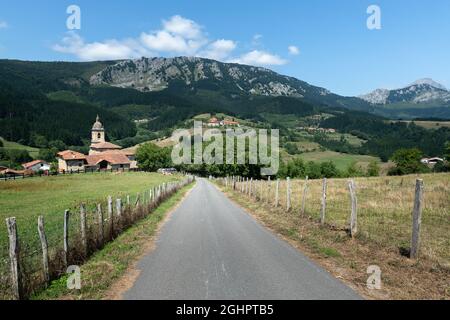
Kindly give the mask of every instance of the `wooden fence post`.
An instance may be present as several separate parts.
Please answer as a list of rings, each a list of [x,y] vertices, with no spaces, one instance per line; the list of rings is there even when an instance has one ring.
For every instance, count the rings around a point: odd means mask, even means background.
[[[64,248],[63,259],[64,267],[66,268],[68,267],[69,247],[69,222],[70,212],[69,210],[65,210],[64,217],[64,221],[63,240],[63,250]]]
[[[280,179],[277,179],[276,183],[275,198],[275,204],[274,202],[275,207],[278,207],[279,203],[279,189]]]
[[[80,206],[80,210],[81,236],[82,248],[84,256],[88,255],[87,254],[87,243],[86,226],[87,228],[86,219],[86,206],[83,202]]]
[[[358,230],[357,221],[357,205],[356,188],[355,184],[353,180],[350,180],[348,183],[350,193],[351,201],[351,207],[350,228],[350,236],[353,237],[355,236]]]
[[[290,211],[291,207],[291,186],[290,179],[288,176],[286,182],[287,182],[286,193],[286,199],[287,197],[286,204],[286,211]]]
[[[98,241],[98,245],[101,247],[103,245],[104,239],[104,232],[103,217],[102,208],[101,204],[98,204],[97,207],[97,212],[98,230],[99,236]]]
[[[128,194],[126,198],[127,204],[127,206],[130,207],[130,197]]]
[[[109,226],[110,239],[112,239],[114,234],[114,225],[113,208],[113,204],[112,197],[108,195],[107,204],[108,202],[107,207],[108,213],[107,211],[108,216]]]
[[[140,204],[140,194],[138,193],[136,197],[135,206],[136,209]]]
[[[44,221],[44,217],[39,215],[38,220],[38,231],[41,244],[42,252],[42,257],[43,269],[44,279],[46,286],[49,284],[50,279],[48,255],[48,242],[45,234]]]
[[[321,224],[323,225],[325,222],[326,208],[327,190],[327,178],[324,178],[323,181],[322,191],[321,208]]]
[[[424,185],[422,179],[417,179],[416,181],[415,196],[413,214],[412,237],[411,243],[410,258],[412,259],[416,259],[419,257],[420,241],[420,233],[422,216],[423,204],[423,197]]]
[[[302,200],[301,214],[303,215],[305,214],[306,206],[306,202],[307,194],[308,182],[309,178],[307,175],[304,183],[304,187],[303,191]]]
[[[11,282],[14,300],[20,300],[22,297],[22,288],[20,268],[20,253],[19,240],[17,231],[16,218],[12,217],[13,218],[7,218],[6,221],[9,239],[9,254],[10,260]]]
[[[266,201],[268,205],[270,201],[270,199],[271,191],[270,193],[271,185],[271,178],[269,175],[267,183],[267,188]]]
[[[259,181],[260,189],[259,200],[262,201],[263,199],[263,191],[264,181],[262,180]]]
[[[119,199],[116,199],[116,214],[118,218],[119,223],[121,222],[122,214],[122,201],[119,197]]]

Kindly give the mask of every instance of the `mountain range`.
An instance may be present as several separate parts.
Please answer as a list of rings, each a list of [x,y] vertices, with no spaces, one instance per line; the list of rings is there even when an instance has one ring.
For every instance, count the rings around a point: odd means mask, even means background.
[[[278,74],[265,68],[235,64],[222,63],[217,61],[193,57],[179,57],[175,58],[145,58],[122,61],[110,65],[94,75],[89,80],[91,85],[105,85],[123,88],[130,88],[145,92],[157,92],[172,88],[196,91],[201,89],[243,96],[293,97],[317,106],[342,107],[353,110],[364,111],[393,118],[437,117],[450,118],[450,92],[442,85],[430,79],[421,79],[403,88],[394,90],[378,89],[368,94],[357,97],[344,97],[333,93],[326,89],[315,86],[295,78]]]
[[[419,81],[403,89],[387,91],[379,90],[369,95],[360,97],[345,97],[298,79],[282,75],[265,68],[231,63],[223,63],[209,59],[186,57],[171,58],[144,58],[132,60],[93,62],[36,62],[12,60],[0,60],[0,136],[8,140],[39,147],[47,145],[41,141],[54,142],[58,140],[69,146],[86,146],[90,127],[97,114],[108,124],[108,138],[124,146],[128,146],[154,139],[155,131],[159,134],[170,134],[170,130],[196,115],[206,113],[223,113],[285,130],[283,134],[288,135],[295,131],[298,120],[326,114],[328,118],[319,125],[355,135],[364,140],[379,139],[370,149],[357,151],[377,154],[384,150],[384,159],[399,146],[417,146],[417,138],[405,138],[403,133],[406,129],[399,124],[398,128],[386,125],[386,118],[397,119],[412,119],[416,117],[439,118],[450,118],[449,92],[442,86],[428,79]],[[420,135],[425,137],[422,146],[426,147],[435,144],[437,150],[446,138],[445,132],[437,144],[429,142],[432,138],[421,131]],[[142,125],[136,127],[135,120],[145,120]],[[388,129],[391,137],[385,137]]]
[[[439,101],[444,104],[450,102],[450,91],[448,91],[446,87],[429,78],[428,78],[418,80],[411,84],[403,88],[390,90],[386,89],[378,89],[368,94],[359,96],[360,98],[374,104],[384,105],[398,103],[409,103],[418,104]]]

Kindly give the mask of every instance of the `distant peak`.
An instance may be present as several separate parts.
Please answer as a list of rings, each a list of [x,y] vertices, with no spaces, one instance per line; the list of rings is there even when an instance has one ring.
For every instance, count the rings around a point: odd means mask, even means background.
[[[419,85],[428,85],[435,88],[443,90],[447,90],[447,88],[446,87],[430,78],[424,78],[416,81],[410,85],[408,86]]]

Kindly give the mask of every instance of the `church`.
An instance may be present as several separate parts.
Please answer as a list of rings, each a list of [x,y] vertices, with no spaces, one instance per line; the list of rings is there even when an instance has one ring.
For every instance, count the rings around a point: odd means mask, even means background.
[[[91,132],[91,142],[89,154],[85,155],[75,151],[69,150],[62,151],[57,154],[58,162],[58,169],[60,172],[102,170],[128,170],[137,168],[137,162],[135,159],[135,150],[131,148],[127,149],[122,149],[122,147],[106,141],[105,134],[105,129],[98,115],[96,121],[93,125]]]

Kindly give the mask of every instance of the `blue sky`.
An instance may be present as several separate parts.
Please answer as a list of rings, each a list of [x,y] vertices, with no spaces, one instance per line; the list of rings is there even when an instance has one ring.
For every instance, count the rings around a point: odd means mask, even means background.
[[[450,1],[446,0],[374,0],[256,1],[250,0],[206,1],[154,1],[144,0],[122,1],[53,0],[27,1],[2,1],[0,5],[0,58],[54,61],[52,60],[78,61],[145,56],[164,56],[195,55],[248,64],[263,65],[280,73],[293,76],[343,95],[356,95],[368,92],[376,88],[399,88],[421,78],[430,77],[450,88]],[[68,5],[77,4],[81,9],[81,30],[68,31],[66,25]],[[381,10],[381,30],[369,30],[366,25],[368,5],[377,4]]]

